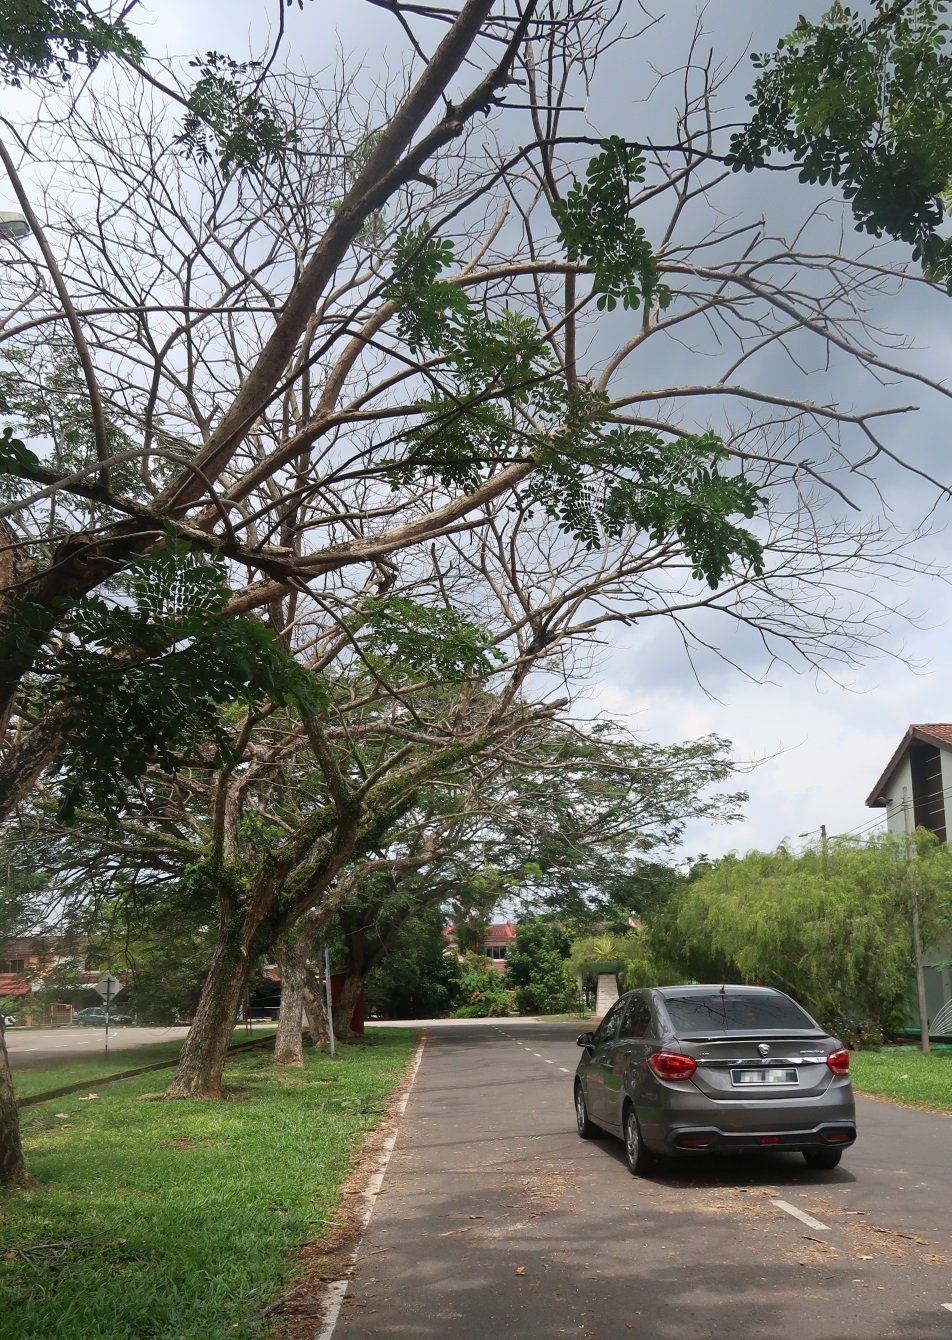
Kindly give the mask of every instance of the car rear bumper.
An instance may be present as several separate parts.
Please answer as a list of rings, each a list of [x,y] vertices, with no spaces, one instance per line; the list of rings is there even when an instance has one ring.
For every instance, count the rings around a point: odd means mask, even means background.
[[[666,1152],[679,1155],[734,1149],[738,1150],[771,1149],[800,1151],[813,1149],[846,1148],[856,1141],[856,1127],[852,1121],[823,1122],[812,1129],[773,1131],[768,1128],[760,1131],[726,1131],[710,1126],[672,1127],[667,1131],[665,1141]]]

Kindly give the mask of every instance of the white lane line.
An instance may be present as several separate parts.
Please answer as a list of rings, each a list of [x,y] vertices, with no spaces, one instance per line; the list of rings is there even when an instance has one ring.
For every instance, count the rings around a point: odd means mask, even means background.
[[[952,1303],[945,1303],[939,1306],[943,1307],[942,1308],[951,1312],[952,1312]]]
[[[410,1068],[407,1086],[396,1108],[393,1130],[387,1138],[381,1150],[376,1170],[364,1192],[358,1240],[347,1260],[351,1272],[357,1259],[364,1235],[371,1219],[377,1195],[381,1188],[398,1135],[399,1120],[404,1115],[423,1054],[426,1038],[425,1033],[420,1041]],[[349,1286],[349,1277],[327,1284],[328,1300],[317,1340],[331,1340]]]
[[[561,1073],[568,1074],[572,1072],[568,1069],[564,1067],[559,1067]]]
[[[830,1227],[793,1205],[783,1200],[773,1200],[769,1203],[797,1219],[804,1224],[816,1230],[825,1231],[830,1231]]]
[[[543,1058],[547,1064],[554,1064],[554,1060],[553,1062],[552,1060],[547,1058]]]
[[[538,1059],[543,1059],[540,1053],[532,1053],[533,1056]]]

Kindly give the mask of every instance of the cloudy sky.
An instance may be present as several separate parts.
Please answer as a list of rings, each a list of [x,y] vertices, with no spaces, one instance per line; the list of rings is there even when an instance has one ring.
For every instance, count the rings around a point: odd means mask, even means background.
[[[877,594],[889,608],[909,605],[917,622],[894,621],[889,653],[833,677],[774,664],[768,668],[750,647],[726,645],[749,673],[707,656],[692,667],[673,628],[660,625],[614,634],[586,696],[591,709],[625,719],[646,738],[667,742],[715,732],[733,741],[738,760],[758,765],[744,780],[751,794],[746,823],[729,829],[691,829],[686,840],[685,855],[769,847],[825,826],[830,834],[864,831],[879,824],[881,812],[865,809],[864,800],[910,722],[952,721],[952,592],[940,579],[920,577],[900,588],[885,578]],[[634,43],[608,59],[586,101],[584,116],[596,133],[621,133],[637,139],[661,134],[670,122],[664,81],[645,103],[658,71],[675,68],[699,13],[696,5],[678,0],[658,8],[661,20]],[[383,11],[355,0],[315,0],[286,10],[293,60],[312,71],[333,68],[340,56],[362,61],[368,90],[383,71],[401,67],[406,49],[399,28]],[[150,51],[180,54],[216,48],[238,57],[257,53],[278,5],[255,0],[154,0],[140,11],[149,16],[145,39]],[[769,48],[800,12],[821,13],[828,3],[804,3],[739,4],[734,0],[712,0],[703,11],[709,46],[726,65],[738,62],[721,99],[740,121],[750,76],[746,50]],[[885,320],[919,347],[906,357],[935,377],[944,377],[949,345],[948,301],[919,288],[891,301]],[[947,505],[925,486],[894,470],[883,481],[896,525],[913,526],[930,512],[934,532],[921,557],[943,562]],[[948,410],[924,395],[922,411],[902,428],[893,444],[947,476]],[[761,176],[736,178],[736,210],[772,203],[758,197],[788,189],[788,185]],[[834,368],[829,376],[843,378],[838,394],[843,403],[870,393],[848,371]],[[627,0],[632,26],[643,27],[648,9]],[[881,404],[899,392],[887,384],[878,390]],[[437,35],[423,26],[420,36],[429,47]]]

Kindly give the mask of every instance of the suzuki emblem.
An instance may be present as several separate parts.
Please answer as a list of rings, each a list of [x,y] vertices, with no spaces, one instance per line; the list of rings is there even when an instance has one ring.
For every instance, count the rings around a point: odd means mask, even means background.
[[[758,1044],[758,1051],[761,1057],[766,1057],[770,1050],[769,1044],[763,1043]]]

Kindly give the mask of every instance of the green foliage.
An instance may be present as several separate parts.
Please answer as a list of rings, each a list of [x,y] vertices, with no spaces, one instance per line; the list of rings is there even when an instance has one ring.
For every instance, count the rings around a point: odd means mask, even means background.
[[[411,920],[389,950],[382,963],[369,974],[365,988],[365,1002],[368,1013],[399,1019],[430,1018],[446,1015],[461,1000],[463,971],[458,955],[448,947],[444,932],[444,919],[440,907],[434,907]]]
[[[459,986],[460,996],[463,1002],[453,1010],[453,1018],[507,1017],[512,1014],[512,995],[507,989],[503,974],[487,965],[479,968],[472,968],[462,974]]]
[[[369,660],[379,662],[382,669],[389,673],[396,671],[449,683],[471,678],[484,678],[505,658],[493,645],[491,634],[485,629],[464,619],[453,610],[422,606],[404,597],[386,596],[364,600],[359,611],[364,639],[364,650]]]
[[[800,166],[801,181],[841,186],[860,230],[908,242],[929,277],[942,280],[952,293],[952,241],[939,235],[952,179],[952,123],[947,112],[952,101],[952,62],[948,46],[945,0],[917,0],[911,4],[892,6],[871,22],[839,3],[818,24],[801,17],[792,33],[780,41],[776,53],[751,57],[759,73],[749,100],[755,110],[749,125],[731,139],[731,160],[735,169],[753,170],[777,150],[789,153]]]
[[[236,170],[260,170],[279,157],[295,143],[295,136],[283,123],[277,111],[264,101],[258,91],[259,62],[238,62],[220,52],[208,51],[204,58],[190,62],[200,73],[189,95],[189,108],[176,141],[187,156],[206,163],[211,157],[210,142],[214,147],[222,175],[228,179]]]
[[[284,703],[313,714],[326,703],[321,682],[300,667],[263,624],[253,619],[227,619],[220,616],[229,595],[223,564],[169,538],[164,546],[132,561],[124,584],[128,603],[111,603],[95,594],[70,607],[63,616],[61,645],[43,649],[35,665],[38,682],[32,690],[35,711],[57,706],[66,709],[67,740],[60,758],[61,820],[69,822],[80,804],[92,804],[114,820],[127,788],[152,762],[174,773],[180,751],[209,746],[217,760],[228,758],[230,736],[221,709],[230,704]],[[26,627],[41,613],[20,602],[7,620],[3,639],[13,646],[22,643]]]
[[[683,981],[683,975],[656,953],[649,934],[644,925],[626,926],[624,930],[581,937],[573,942],[568,965],[574,975],[581,975],[589,988],[594,987],[599,964],[606,962],[618,963],[616,974],[621,990],[626,991],[642,987]]]
[[[862,844],[844,839],[794,857],[787,849],[725,858],[685,885],[674,902],[669,952],[681,952],[683,969],[698,980],[730,980],[767,983],[791,993],[828,1026],[836,1015],[864,1016],[884,1036],[903,1024],[912,967],[911,906],[913,888],[917,888],[923,941],[932,944],[952,913],[952,852],[920,830],[917,859],[905,860],[905,843],[888,836]]]
[[[438,275],[452,263],[454,255],[453,242],[431,236],[426,225],[416,229],[406,228],[399,231],[394,244],[392,278],[385,291],[386,297],[396,305],[398,316],[398,333],[413,354],[419,354],[426,348],[438,348],[442,345],[453,325],[465,319],[470,309],[469,299],[460,287],[438,280]]]
[[[614,539],[631,529],[644,530],[656,545],[676,535],[690,558],[693,575],[714,589],[736,561],[757,574],[763,571],[762,547],[753,535],[728,519],[735,514],[752,518],[761,499],[754,485],[740,475],[720,475],[718,465],[729,458],[721,439],[711,432],[667,442],[658,434],[643,430],[614,428],[603,434],[574,442],[569,449],[540,452],[541,469],[529,484],[530,492],[567,531],[591,549],[600,546],[602,533]]]
[[[669,289],[658,282],[658,266],[645,232],[630,216],[630,186],[645,179],[645,159],[639,150],[615,135],[602,141],[602,151],[588,163],[585,183],[576,182],[563,199],[553,202],[552,212],[560,231],[560,238],[571,261],[583,261],[592,267],[598,310],[614,310],[619,300],[625,309],[636,309],[654,297],[662,309],[672,301]]]
[[[572,1010],[577,1002],[575,982],[567,963],[572,938],[566,928],[555,922],[534,918],[519,922],[515,942],[508,950],[506,964],[506,982],[514,988],[517,1007],[521,1014],[555,1014]]]
[[[24,469],[37,468],[40,463],[35,454],[20,440],[14,437],[12,428],[8,425],[0,433],[0,475],[10,475],[19,476]]]
[[[749,571],[762,572],[762,547],[753,535],[730,519],[735,516],[752,517],[762,501],[755,487],[741,475],[721,473],[729,455],[722,441],[711,432],[668,441],[658,433],[611,425],[608,400],[588,385],[570,389],[558,374],[543,334],[532,320],[507,310],[497,319],[472,306],[463,291],[437,277],[453,260],[453,246],[421,230],[400,232],[395,249],[393,277],[387,291],[398,311],[398,329],[413,353],[438,353],[453,374],[454,386],[418,402],[423,421],[406,434],[406,455],[385,465],[394,487],[422,475],[437,477],[445,487],[473,490],[485,474],[514,457],[537,464],[523,492],[567,533],[592,549],[631,530],[642,530],[657,544],[676,536],[689,556],[695,577],[715,587],[737,561]],[[589,168],[589,186],[567,198],[575,202],[562,227],[571,256],[583,243],[586,219],[593,218],[592,246],[597,283],[602,285],[600,303],[634,305],[656,285],[656,267],[644,235],[627,217],[627,185],[622,192],[623,174],[642,162],[634,151],[615,141]]]
[[[0,79],[17,88],[25,78],[56,75],[64,80],[69,78],[69,66],[79,62],[93,69],[104,55],[119,54],[138,59],[144,54],[142,44],[129,30],[123,19],[109,20],[98,16],[83,0],[5,0],[0,13]]]

